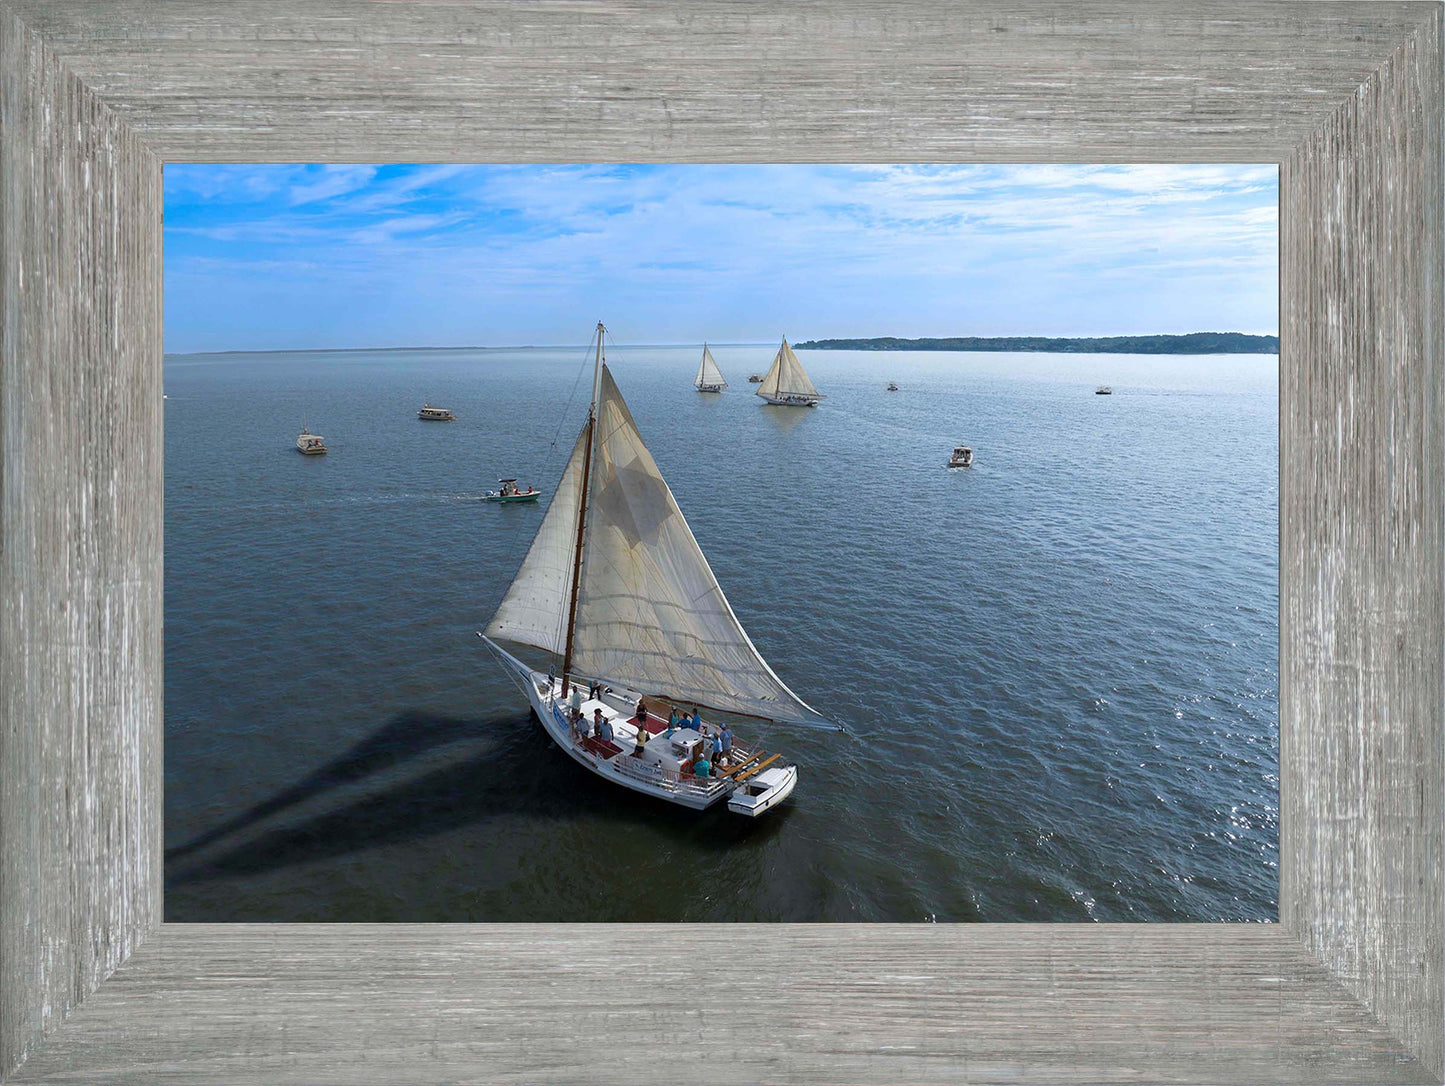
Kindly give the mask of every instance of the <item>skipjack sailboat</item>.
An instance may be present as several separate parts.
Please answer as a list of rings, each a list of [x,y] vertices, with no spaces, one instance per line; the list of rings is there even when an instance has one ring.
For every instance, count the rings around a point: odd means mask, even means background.
[[[603,326],[599,321],[592,406],[547,512],[516,576],[482,636],[521,687],[548,734],[570,757],[601,777],[633,790],[699,810],[725,800],[733,812],[754,817],[781,803],[795,788],[799,769],[776,753],[732,742],[730,724],[702,721],[699,710],[839,730],[791,691],[763,660],[737,619],[641,437],[604,360]],[[561,673],[537,670],[502,648],[499,641],[537,648],[561,658]]]
[[[767,403],[775,405],[814,407],[823,397],[816,388],[784,337],[772,364],[756,391]]]
[[[728,387],[706,343],[705,343],[698,373],[695,382],[695,388],[700,392],[719,393]]]

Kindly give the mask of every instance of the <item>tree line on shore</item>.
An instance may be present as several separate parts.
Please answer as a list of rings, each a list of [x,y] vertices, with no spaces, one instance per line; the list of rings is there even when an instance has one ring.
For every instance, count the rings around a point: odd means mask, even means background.
[[[891,337],[809,340],[793,344],[796,350],[874,350],[1089,353],[1184,354],[1278,354],[1279,337],[1232,332],[1198,332],[1194,333],[1100,337],[1050,337],[1036,336],[924,338],[910,339]]]

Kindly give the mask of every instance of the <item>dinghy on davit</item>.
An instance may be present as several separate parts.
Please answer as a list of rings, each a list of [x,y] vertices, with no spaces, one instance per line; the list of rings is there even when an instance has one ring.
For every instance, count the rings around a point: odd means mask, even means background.
[[[724,800],[733,812],[753,818],[781,804],[796,787],[799,767],[753,743],[733,742],[729,717],[839,730],[791,691],[762,658],[737,619],[639,432],[604,360],[604,327],[599,321],[592,407],[528,553],[482,637],[520,686],[549,736],[576,762],[617,785],[700,811]],[[544,672],[517,658],[502,643],[544,650],[562,663]]]

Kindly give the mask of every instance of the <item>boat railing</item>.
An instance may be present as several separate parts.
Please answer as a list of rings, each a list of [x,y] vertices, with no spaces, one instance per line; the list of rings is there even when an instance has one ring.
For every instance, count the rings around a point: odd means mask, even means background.
[[[712,796],[727,788],[728,782],[720,778],[708,778],[706,785],[699,778],[683,776],[679,771],[645,763],[639,764],[640,760],[627,752],[602,761],[619,773],[678,794],[704,796]],[[570,730],[570,726],[560,700],[554,695],[549,700],[553,716],[559,725]],[[574,746],[583,746],[573,733],[572,740]]]
[[[684,777],[677,770],[641,763],[638,758],[625,754],[611,759],[610,763],[617,772],[680,794],[707,796],[715,794],[726,786],[720,779],[709,779],[706,784],[694,777]]]

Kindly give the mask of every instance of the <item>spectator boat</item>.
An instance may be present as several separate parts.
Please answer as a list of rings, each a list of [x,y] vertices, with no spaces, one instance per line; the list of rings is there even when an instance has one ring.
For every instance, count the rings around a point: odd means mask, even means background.
[[[483,496],[484,501],[496,503],[518,503],[535,502],[541,497],[541,492],[530,486],[524,491],[519,487],[516,479],[510,478],[498,479],[499,487],[496,491],[487,491]]]
[[[549,737],[576,763],[622,787],[699,811],[724,801],[733,812],[753,818],[781,804],[797,786],[798,766],[754,744],[735,743],[717,760],[708,754],[715,738],[723,742],[724,717],[842,730],[802,701],[763,660],[737,619],[643,440],[603,358],[605,328],[598,322],[592,406],[537,534],[482,638],[521,689]],[[545,672],[514,655],[510,648],[541,650],[555,661]],[[685,726],[669,727],[674,710],[691,712]]]
[[[959,446],[954,448],[947,465],[950,468],[971,467],[973,462],[973,452],[971,448],[966,446]]]
[[[454,413],[446,408],[438,407],[426,403],[418,412],[418,418],[423,421],[455,421],[456,417]]]
[[[304,455],[325,455],[328,451],[322,436],[312,434],[304,423],[296,443],[297,451]]]

